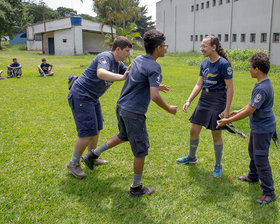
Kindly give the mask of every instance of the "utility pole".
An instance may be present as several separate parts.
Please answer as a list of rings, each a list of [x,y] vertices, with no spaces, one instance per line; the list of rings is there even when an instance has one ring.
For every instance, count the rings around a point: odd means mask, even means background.
[[[274,4],[274,0],[271,0],[271,7],[270,18],[269,37],[268,53],[269,58],[271,57],[271,53],[272,37],[272,33],[273,13]]]

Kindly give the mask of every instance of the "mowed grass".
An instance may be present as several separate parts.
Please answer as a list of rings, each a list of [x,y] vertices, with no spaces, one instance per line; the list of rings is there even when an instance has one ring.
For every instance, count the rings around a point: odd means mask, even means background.
[[[16,48],[8,48],[0,52],[0,69],[5,69],[13,57],[17,57],[23,66],[23,78],[19,79],[0,80],[0,223],[205,223],[280,223],[279,211],[280,199],[267,206],[256,205],[256,200],[262,193],[258,184],[249,184],[238,181],[235,177],[247,173],[249,161],[247,150],[248,140],[227,132],[223,133],[224,145],[223,168],[224,168],[222,180],[211,177],[214,165],[214,150],[210,131],[203,129],[200,136],[200,143],[198,151],[198,164],[189,166],[176,164],[176,159],[187,154],[190,125],[189,119],[197,103],[198,97],[192,104],[187,114],[183,113],[181,109],[197,80],[200,67],[187,66],[186,59],[194,55],[167,56],[158,60],[162,67],[163,83],[171,87],[170,93],[162,94],[168,104],[178,105],[178,112],[176,116],[170,115],[151,102],[147,117],[147,123],[151,146],[146,160],[143,178],[143,184],[157,188],[155,195],[136,198],[130,198],[128,193],[133,173],[133,156],[128,142],[104,153],[101,157],[111,162],[106,166],[98,167],[92,171],[84,167],[87,177],[81,181],[68,173],[66,166],[71,157],[76,136],[75,124],[67,100],[67,79],[69,75],[80,75],[94,57],[92,55],[74,56],[47,56],[48,62],[54,64],[55,77],[38,78],[37,66],[43,56],[38,52],[21,51]],[[104,129],[101,134],[99,144],[118,133],[115,108],[123,83],[121,82],[113,85],[101,99],[104,118]],[[249,72],[234,72],[234,97],[231,109],[237,109],[246,105],[249,101],[252,89],[257,80],[251,80]],[[280,171],[279,166],[280,150],[272,143],[270,149],[270,158],[275,184],[276,193],[280,198]],[[275,95],[274,111],[280,124],[280,105],[279,74],[271,74]],[[250,131],[248,118],[234,124],[248,136]],[[280,133],[279,124],[276,129]],[[6,76],[6,70],[2,75]]]

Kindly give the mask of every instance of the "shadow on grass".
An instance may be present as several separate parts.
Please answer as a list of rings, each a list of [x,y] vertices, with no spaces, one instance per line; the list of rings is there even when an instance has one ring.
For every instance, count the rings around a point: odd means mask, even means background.
[[[150,196],[136,197],[132,199],[129,195],[129,185],[125,188],[122,187],[124,183],[129,182],[131,177],[125,177],[121,174],[110,177],[100,174],[100,172],[97,168],[94,172],[87,172],[88,176],[82,180],[77,179],[70,174],[68,174],[65,180],[61,182],[61,191],[66,195],[78,197],[78,201],[85,205],[85,208],[89,209],[89,218],[92,217],[92,222],[107,220],[106,222],[115,223],[155,223],[150,217],[147,217],[148,212],[147,203],[151,200]],[[98,216],[99,220],[93,217]]]

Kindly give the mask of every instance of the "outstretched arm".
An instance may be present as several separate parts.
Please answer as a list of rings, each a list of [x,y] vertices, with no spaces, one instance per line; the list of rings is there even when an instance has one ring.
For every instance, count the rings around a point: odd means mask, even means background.
[[[127,69],[123,75],[111,72],[105,69],[101,68],[97,70],[97,77],[103,80],[108,81],[120,81],[125,80],[129,72],[131,65],[127,68]]]
[[[189,97],[183,107],[183,111],[186,112],[187,112],[187,110],[191,103],[197,95],[198,95],[202,88],[203,82],[203,77],[201,76],[199,76],[198,80],[191,93]]]
[[[175,115],[177,111],[177,106],[171,106],[166,103],[162,98],[159,93],[159,88],[155,87],[150,87],[150,96],[153,101],[159,106],[168,112]]]
[[[254,111],[257,109],[249,104],[248,105],[241,109],[240,112],[239,112],[232,116],[228,118],[223,118],[225,119],[219,120],[217,122],[217,128],[221,127],[231,122],[237,121],[245,118],[249,116],[254,113]]]

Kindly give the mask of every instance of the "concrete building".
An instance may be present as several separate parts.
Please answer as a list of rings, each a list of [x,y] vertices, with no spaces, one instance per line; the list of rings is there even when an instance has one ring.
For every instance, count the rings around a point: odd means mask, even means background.
[[[70,18],[65,18],[51,21],[30,26],[27,27],[27,50],[42,50],[43,54],[58,55],[79,55],[87,52],[94,53],[98,53],[108,49],[104,44],[105,37],[104,34],[111,33],[111,28],[106,25],[103,28],[103,34],[101,28],[101,24],[93,21],[83,19],[80,17],[68,17]],[[115,30],[112,31],[115,33]]]
[[[204,37],[208,35],[215,35],[219,38],[223,47],[230,49],[241,49],[245,48],[264,49],[270,52],[271,60],[273,64],[280,65],[280,0],[160,0],[156,6],[156,28],[164,33],[167,38],[166,42],[169,46],[167,51],[177,52],[199,51],[201,42]]]

